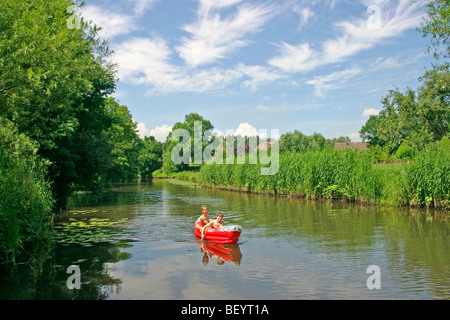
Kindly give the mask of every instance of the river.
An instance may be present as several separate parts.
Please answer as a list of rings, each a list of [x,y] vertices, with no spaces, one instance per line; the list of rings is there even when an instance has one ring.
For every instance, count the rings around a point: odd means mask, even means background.
[[[450,224],[448,212],[367,206],[337,202],[315,201],[239,193],[202,188],[191,183],[169,180],[141,180],[117,185],[99,199],[91,200],[89,195],[78,194],[71,197],[69,210],[55,216],[55,244],[51,257],[40,272],[18,271],[11,277],[0,277],[0,299],[107,299],[115,300],[136,299],[192,300],[203,299],[229,300],[366,299],[450,299]],[[224,223],[231,225],[242,225],[243,232],[237,245],[224,247],[198,241],[193,234],[194,221],[201,215],[201,205],[207,205],[211,219],[217,211],[224,213]],[[79,274],[67,269],[74,265]]]

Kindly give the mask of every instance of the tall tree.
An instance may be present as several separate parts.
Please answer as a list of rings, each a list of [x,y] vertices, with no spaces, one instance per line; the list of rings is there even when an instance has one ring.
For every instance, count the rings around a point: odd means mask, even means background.
[[[428,53],[432,53],[437,60],[441,58],[448,59],[450,56],[450,2],[447,0],[431,0],[425,4],[427,15],[423,20],[419,29],[424,37],[430,37],[430,44],[428,47]]]
[[[148,137],[144,137],[143,142],[143,148],[142,148],[138,158],[140,167],[140,174],[143,176],[151,176],[152,172],[153,172],[161,168],[163,163],[163,150],[164,144],[156,140],[152,135]]]
[[[364,141],[369,143],[369,146],[384,146],[386,142],[379,137],[379,132],[378,134],[380,123],[380,116],[376,115],[371,115],[373,116],[370,116],[366,123],[362,128],[360,131],[360,135],[363,140]]]
[[[190,143],[191,151],[190,158],[192,164],[195,159],[199,159],[202,157],[204,148],[210,143],[213,137],[212,132],[214,127],[210,121],[205,119],[204,117],[196,113],[190,113],[185,116],[184,122],[178,122],[173,126],[172,131],[168,136],[166,142],[166,149],[164,155],[164,159],[163,170],[168,173],[172,171],[182,171],[187,169],[189,165],[185,163],[174,165],[171,157],[172,149],[180,143],[180,141],[172,141],[173,133],[178,129],[186,129],[190,136],[189,143]],[[201,129],[198,133],[198,137],[195,131],[195,122],[201,122]],[[196,150],[202,151],[202,154],[195,154]]]
[[[107,170],[107,180],[120,180],[135,177],[139,171],[139,157],[141,149],[144,147],[144,143],[137,134],[137,125],[132,119],[131,113],[126,106],[120,104],[112,98],[107,98],[105,106],[109,115],[111,118],[111,125],[107,130],[106,134],[111,148],[111,162]]]
[[[422,36],[431,38],[427,53],[432,53],[437,61],[431,70],[427,71],[420,79],[422,83],[417,90],[407,89],[402,93],[398,89],[392,90],[382,100],[383,109],[378,117],[374,118],[371,117],[361,131],[363,138],[370,139],[372,144],[380,144],[380,141],[384,141],[391,152],[395,152],[403,142],[417,149],[421,149],[428,143],[440,140],[449,133],[450,109],[450,80],[449,69],[450,45],[449,41],[450,29],[450,2],[446,0],[429,0],[425,5],[427,14],[418,30],[422,32]]]
[[[100,169],[100,162],[92,163],[92,153],[98,153],[104,141],[102,133],[109,123],[103,107],[105,97],[115,90],[115,77],[114,66],[106,61],[110,53],[107,43],[101,42],[97,36],[98,28],[82,20],[78,28],[68,28],[68,21],[73,18],[73,13],[67,10],[76,3],[68,0],[35,0],[31,1],[19,0],[1,0],[0,5],[0,115],[14,123],[20,132],[25,134],[38,143],[39,154],[51,162],[49,172],[55,194],[61,201],[72,189],[75,184],[83,180],[90,185],[96,178],[96,168]],[[88,142],[83,147],[79,147],[81,142]],[[86,178],[87,172],[92,173]],[[83,164],[89,165],[87,169]]]

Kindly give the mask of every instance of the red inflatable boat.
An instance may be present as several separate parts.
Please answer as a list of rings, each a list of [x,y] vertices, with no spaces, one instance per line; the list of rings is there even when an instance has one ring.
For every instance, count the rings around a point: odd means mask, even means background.
[[[204,240],[218,244],[236,244],[243,229],[239,226],[225,226],[218,229],[210,228],[203,230],[199,222],[196,221],[194,234],[199,238],[202,238],[202,232],[204,231]]]

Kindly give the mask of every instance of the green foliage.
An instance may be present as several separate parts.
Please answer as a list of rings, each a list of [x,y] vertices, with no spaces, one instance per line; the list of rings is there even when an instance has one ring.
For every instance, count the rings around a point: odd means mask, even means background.
[[[428,49],[428,53],[432,53],[436,59],[443,58],[450,58],[450,43],[449,39],[450,29],[450,5],[448,0],[433,0],[427,2],[425,6],[428,17],[423,20],[422,24],[422,28],[419,29],[422,33],[424,37],[430,37],[430,45]]]
[[[395,155],[396,155],[397,158],[403,160],[409,160],[413,159],[415,152],[413,148],[405,142],[401,144],[401,145],[398,149]]]
[[[79,28],[69,29],[67,23],[72,14],[66,11],[74,2],[67,0],[48,1],[44,0],[27,1],[5,0],[0,3],[1,20],[0,28],[0,115],[14,122],[19,131],[37,142],[39,155],[50,161],[49,174],[53,184],[53,190],[58,200],[62,199],[78,185],[94,186],[103,167],[104,156],[109,151],[101,147],[105,144],[105,129],[109,124],[109,120],[103,109],[104,98],[115,90],[114,66],[105,61],[110,53],[107,44],[97,38],[97,28],[84,21]]]
[[[178,122],[173,126],[172,131],[167,137],[162,170],[167,174],[174,172],[179,172],[188,170],[189,164],[183,163],[175,165],[173,162],[171,157],[173,148],[178,145],[181,141],[173,141],[172,136],[173,132],[178,129],[183,129],[188,131],[190,136],[190,142],[189,140],[191,151],[191,163],[196,159],[200,159],[203,155],[203,151],[208,144],[212,139],[212,131],[214,127],[209,120],[204,119],[204,117],[196,113],[190,113],[185,116],[184,122]],[[201,137],[196,137],[195,132],[195,122],[200,120],[202,124]],[[195,150],[201,150],[202,154],[195,154]],[[195,148],[195,146],[201,146],[201,148]]]
[[[131,114],[126,106],[121,105],[112,98],[105,98],[105,109],[111,120],[111,124],[107,130],[107,139],[111,149],[111,162],[107,169],[106,181],[114,181],[126,179],[138,176],[140,164],[139,158],[141,151],[144,147],[144,143],[139,137],[136,131],[137,125],[132,119]]]
[[[441,66],[425,73],[421,79],[422,85],[415,91],[409,88],[403,93],[398,90],[390,90],[388,94],[382,100],[383,108],[379,115],[370,117],[360,132],[364,140],[368,141],[371,146],[379,145],[387,147],[390,153],[394,154],[405,141],[412,149],[421,151],[430,143],[441,140],[447,134],[450,121],[450,74],[447,66]]]
[[[425,151],[418,155],[415,161],[410,163],[406,171],[406,175],[408,186],[412,201],[420,205],[449,207],[450,203],[450,154],[445,151],[441,144],[436,143],[432,145]]]
[[[450,204],[450,154],[444,150],[441,143],[437,143],[428,149],[416,155],[413,162],[405,163],[397,163],[373,165],[373,153],[367,151],[326,149],[322,151],[307,151],[299,153],[285,153],[280,155],[280,163],[279,172],[272,176],[264,176],[260,174],[261,166],[248,164],[238,165],[224,165],[214,164],[202,166],[199,179],[203,184],[222,188],[259,193],[296,195],[308,198],[319,199],[344,199],[350,201],[400,206],[415,205],[424,205],[447,208]]]
[[[308,136],[297,130],[293,132],[289,132],[281,136],[280,141],[280,152],[300,152],[310,150],[321,150],[328,147],[334,147],[335,142],[350,142],[351,139],[342,137],[338,139],[329,140],[325,138],[319,133],[315,133],[310,136]]]
[[[369,117],[369,118],[365,125],[364,125],[360,131],[360,135],[363,140],[369,143],[369,146],[373,147],[377,146],[382,147],[386,144],[386,141],[382,140],[379,136],[378,130],[380,121],[380,117],[378,116],[373,115]]]
[[[376,146],[369,147],[369,148],[366,152],[370,155],[374,163],[392,161],[394,157],[390,155],[390,151],[388,147],[387,146],[381,147],[380,145],[376,145]]]
[[[236,189],[257,192],[276,194],[297,194],[312,198],[333,198],[346,199],[350,201],[360,201],[375,202],[379,196],[380,190],[378,179],[373,170],[370,155],[350,149],[340,151],[332,149],[325,149],[321,151],[313,150],[297,153],[284,153],[280,155],[280,166],[277,174],[270,176],[261,175],[261,165],[244,164],[240,165],[203,165],[201,169],[201,178],[204,183],[226,187],[230,186]]]
[[[145,136],[143,146],[140,151],[139,157],[138,158],[141,176],[151,176],[153,172],[161,168],[163,163],[163,143],[158,141],[152,136],[146,138]]]
[[[440,142],[441,147],[442,147],[445,152],[450,153],[450,139],[445,136],[445,137],[442,138]]]
[[[53,200],[51,194],[50,184],[47,182],[45,169],[48,164],[42,161],[37,154],[37,149],[34,143],[23,134],[19,134],[17,130],[12,123],[0,117],[0,262],[14,262],[26,251],[31,253],[45,246],[49,229]]]

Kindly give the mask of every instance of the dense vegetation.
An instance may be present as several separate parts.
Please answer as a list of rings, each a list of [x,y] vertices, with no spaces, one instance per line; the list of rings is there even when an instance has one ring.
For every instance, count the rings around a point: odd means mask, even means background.
[[[281,153],[280,158],[280,164],[278,173],[271,176],[260,175],[260,165],[221,165],[215,164],[202,166],[200,174],[196,176],[189,175],[179,178],[193,179],[208,186],[212,186],[232,190],[271,194],[280,194],[304,197],[312,199],[335,199],[374,204],[428,206],[450,208],[449,188],[450,182],[450,149],[446,150],[442,143],[436,143],[420,154],[412,162],[374,165],[374,159],[370,151],[359,151],[354,149],[338,150],[330,148],[322,150],[312,150],[295,153]]]
[[[45,247],[46,235],[48,231],[49,216],[51,211],[52,199],[50,185],[45,178],[45,170],[47,165],[37,154],[36,144],[23,134],[19,134],[11,122],[0,118],[0,228],[0,251],[2,260],[15,262],[17,253],[26,250],[30,252],[40,250]],[[28,247],[31,242],[34,246]]]
[[[377,116],[372,116],[361,130],[361,135],[371,146],[368,151],[334,150],[334,142],[348,142],[349,138],[325,139],[319,132],[308,137],[299,131],[283,134],[279,143],[281,153],[279,171],[275,176],[261,176],[260,165],[173,164],[170,154],[178,142],[169,136],[164,144],[152,137],[140,138],[130,111],[111,96],[117,83],[115,66],[108,61],[111,53],[107,43],[98,38],[99,28],[90,22],[82,20],[74,27],[69,24],[78,18],[68,9],[77,4],[76,0],[1,0],[0,8],[0,263],[28,260],[32,252],[45,248],[54,211],[64,207],[66,197],[76,190],[98,193],[115,181],[133,177],[155,175],[200,181],[205,184],[255,192],[291,194],[307,197],[405,205],[449,207],[449,83],[448,44],[449,6],[446,0],[432,0],[427,3],[427,16],[420,31],[431,40],[428,50],[437,59],[433,69],[426,72],[422,78],[422,84],[418,89],[391,90],[381,102],[384,110]],[[189,113],[183,122],[176,123],[172,129],[185,129],[191,134],[190,145],[202,144],[202,150],[215,139],[211,122],[194,113]],[[202,142],[198,141],[194,134],[194,121],[202,121]],[[378,166],[374,162],[408,160],[409,163]],[[243,149],[247,157],[256,150],[247,142]]]
[[[69,27],[78,18],[68,9],[76,3],[69,0],[35,0],[31,1],[1,0],[0,5],[0,143],[1,147],[0,180],[0,261],[13,261],[23,253],[33,251],[27,248],[36,244],[36,239],[42,239],[51,219],[52,212],[63,206],[67,196],[75,190],[99,192],[112,181],[149,173],[160,166],[163,145],[151,138],[142,139],[137,135],[136,126],[127,107],[121,105],[110,96],[115,90],[115,67],[107,61],[111,53],[106,42],[100,40],[97,35],[99,28],[88,22],[81,20],[79,26]]]

